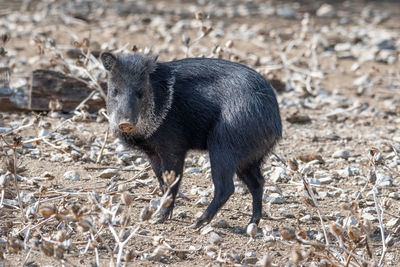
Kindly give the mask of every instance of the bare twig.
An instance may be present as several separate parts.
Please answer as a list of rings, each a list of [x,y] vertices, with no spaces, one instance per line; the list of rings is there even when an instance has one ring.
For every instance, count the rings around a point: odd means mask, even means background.
[[[107,130],[105,134],[104,141],[102,145],[101,149],[97,158],[96,162],[98,165],[101,161],[103,155],[104,149],[106,145],[109,133],[109,128],[107,128]]]

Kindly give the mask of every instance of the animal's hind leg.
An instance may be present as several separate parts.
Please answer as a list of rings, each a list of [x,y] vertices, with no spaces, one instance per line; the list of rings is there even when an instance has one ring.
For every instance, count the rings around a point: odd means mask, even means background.
[[[210,222],[217,212],[225,203],[234,192],[234,188],[233,177],[235,169],[235,165],[234,164],[235,160],[231,158],[232,153],[230,153],[218,147],[209,146],[209,152],[211,167],[212,178],[215,188],[214,193],[214,197],[212,201],[201,217],[196,220],[194,227],[200,227],[202,224]]]
[[[262,214],[262,200],[263,192],[264,178],[261,173],[260,168],[262,163],[262,159],[241,168],[237,172],[238,177],[246,184],[249,190],[252,195],[253,202],[252,203],[253,210],[252,217],[249,223],[254,223],[258,224],[261,218]]]

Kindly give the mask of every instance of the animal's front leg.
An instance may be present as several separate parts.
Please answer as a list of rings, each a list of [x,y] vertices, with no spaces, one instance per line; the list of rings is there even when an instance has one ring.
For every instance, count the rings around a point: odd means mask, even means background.
[[[175,180],[172,179],[169,181],[163,181],[165,185],[167,191],[169,190],[168,196],[172,197],[172,202],[167,206],[162,208],[160,215],[159,222],[165,221],[168,217],[172,216],[172,212],[174,207],[175,200],[182,178],[184,163],[185,153],[164,153],[161,155],[162,169],[163,175],[167,178],[172,172],[175,174]],[[176,179],[180,179],[175,184],[174,183]],[[174,185],[171,187],[172,184]]]
[[[161,158],[155,153],[151,154],[148,154],[148,157],[152,168],[159,183],[160,188],[163,194],[166,190],[166,187],[163,180],[162,175],[163,174]]]

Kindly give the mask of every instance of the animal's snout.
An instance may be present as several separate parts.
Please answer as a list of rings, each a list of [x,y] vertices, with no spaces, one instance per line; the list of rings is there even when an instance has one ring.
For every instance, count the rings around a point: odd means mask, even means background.
[[[132,133],[134,131],[135,127],[136,126],[132,124],[127,122],[121,122],[120,124],[119,122],[118,128],[121,132],[128,133]]]

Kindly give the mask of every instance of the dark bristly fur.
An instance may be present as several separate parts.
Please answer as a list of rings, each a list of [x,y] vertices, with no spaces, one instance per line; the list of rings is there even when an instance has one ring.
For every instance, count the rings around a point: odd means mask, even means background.
[[[253,214],[250,222],[259,223],[262,211],[262,199],[264,179],[260,170],[264,157],[271,151],[282,135],[282,127],[278,104],[273,90],[267,81],[255,71],[243,65],[219,59],[193,58],[161,63],[156,61],[156,57],[146,57],[139,55],[132,55],[116,57],[109,53],[103,53],[101,57],[104,66],[109,73],[108,110],[111,128],[114,134],[130,147],[140,149],[147,154],[160,185],[163,185],[162,173],[166,171],[174,171],[177,175],[182,176],[185,156],[188,150],[208,150],[211,164],[212,177],[215,188],[214,197],[208,208],[196,222],[196,227],[209,222],[234,191],[233,177],[235,173],[248,186],[253,198]],[[123,133],[118,130],[118,124],[124,121],[136,126],[132,133]],[[174,203],[162,211],[160,221],[165,220],[172,212]],[[179,187],[179,183],[172,190],[174,200]]]

